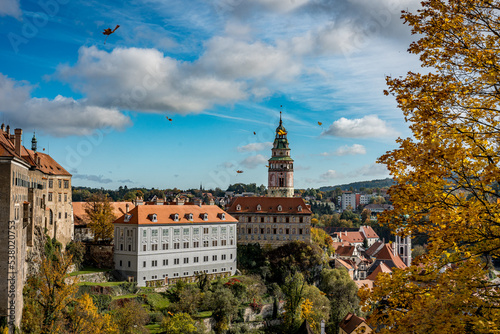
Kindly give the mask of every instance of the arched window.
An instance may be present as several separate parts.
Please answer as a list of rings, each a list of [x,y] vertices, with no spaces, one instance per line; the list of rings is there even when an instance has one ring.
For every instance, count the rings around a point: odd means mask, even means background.
[[[257,211],[261,211],[261,205],[259,205],[261,204],[257,205]]]
[[[302,210],[302,206],[299,205],[298,207],[298,211],[301,212]]]
[[[49,224],[52,225],[53,223],[53,213],[52,209],[50,209],[49,216]]]
[[[152,222],[157,222],[157,214],[152,214]]]
[[[280,205],[278,205],[277,209],[278,211],[282,211],[282,206]]]
[[[239,203],[236,207],[236,210],[239,211],[241,210],[241,206]]]

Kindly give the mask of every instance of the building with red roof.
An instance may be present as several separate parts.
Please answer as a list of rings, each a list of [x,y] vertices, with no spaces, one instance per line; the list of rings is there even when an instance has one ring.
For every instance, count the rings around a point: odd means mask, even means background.
[[[238,220],[238,243],[243,244],[258,243],[262,246],[269,245],[273,247],[277,247],[292,241],[301,241],[310,243],[310,238],[311,220],[312,212],[301,197],[236,197],[226,209],[226,211]]]
[[[114,242],[115,246],[114,255],[115,269],[125,279],[136,281],[139,286],[152,286],[175,283],[179,279],[192,281],[198,273],[205,273],[213,277],[234,275],[236,268],[236,228],[237,220],[215,205],[189,205],[170,203],[166,202],[162,205],[137,205],[114,221]]]
[[[367,324],[365,318],[359,317],[352,313],[348,313],[340,323],[339,326],[339,334],[368,334],[374,332],[368,324]]]
[[[33,271],[33,259],[40,255],[34,247],[36,236],[42,236],[46,233],[49,237],[58,239],[65,246],[72,238],[73,232],[73,223],[71,201],[71,174],[47,154],[37,151],[37,139],[33,135],[31,150],[26,148],[22,144],[22,129],[15,129],[12,134],[10,127],[2,124],[0,128],[0,208],[0,234],[5,251],[1,252],[0,259],[5,265],[0,268],[0,279],[3,283],[0,287],[0,314],[6,316],[9,323],[19,326],[23,305],[22,292],[28,271]]]

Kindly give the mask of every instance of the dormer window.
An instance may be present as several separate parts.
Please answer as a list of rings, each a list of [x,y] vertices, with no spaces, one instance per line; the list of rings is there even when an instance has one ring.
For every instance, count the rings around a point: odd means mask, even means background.
[[[157,222],[157,214],[152,214],[151,217],[152,222]]]
[[[191,222],[193,219],[193,215],[194,214],[190,213],[185,215],[186,219],[190,220]]]
[[[204,214],[200,214],[200,217],[205,221],[209,220],[208,219],[208,214],[206,213],[202,213]]]
[[[278,211],[282,211],[282,206],[280,205],[278,205],[277,209]]]
[[[261,204],[257,205],[257,211],[261,211],[261,205],[259,205]]]
[[[124,218],[124,222],[129,222],[132,217],[132,214],[125,214]]]
[[[225,220],[225,213],[222,213],[221,216],[221,220]]]
[[[239,211],[241,210],[241,206],[239,203],[236,207],[236,210]]]
[[[175,221],[179,221],[179,215],[180,214],[176,213],[172,215],[172,219]]]
[[[299,205],[298,207],[298,211],[301,212],[302,210],[302,206]]]

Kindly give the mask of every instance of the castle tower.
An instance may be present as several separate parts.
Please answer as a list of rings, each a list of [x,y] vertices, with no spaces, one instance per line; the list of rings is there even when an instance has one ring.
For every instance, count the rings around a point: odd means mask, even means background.
[[[290,157],[290,150],[287,138],[287,133],[282,123],[281,114],[280,110],[280,118],[279,125],[276,129],[276,134],[272,150],[272,155],[269,160],[268,179],[268,196],[273,197],[294,197],[293,174],[293,164],[294,160]]]

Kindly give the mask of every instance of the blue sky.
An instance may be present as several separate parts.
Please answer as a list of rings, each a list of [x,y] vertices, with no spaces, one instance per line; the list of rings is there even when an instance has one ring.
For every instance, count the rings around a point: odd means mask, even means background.
[[[394,139],[411,135],[393,97],[383,96],[386,75],[398,76],[419,68],[418,58],[405,52],[414,38],[399,17],[402,9],[417,10],[420,1],[412,0],[222,0],[178,1],[148,0],[123,1],[63,0],[1,0],[0,6],[0,121],[24,129],[24,144],[28,147],[35,130],[40,150],[44,149],[73,174],[73,185],[112,188],[119,186],[169,188],[226,187],[237,182],[267,184],[267,161],[281,109],[294,160],[296,188],[310,188],[388,177],[387,169],[374,163],[380,155],[397,147]],[[102,30],[121,25],[106,41]]]

